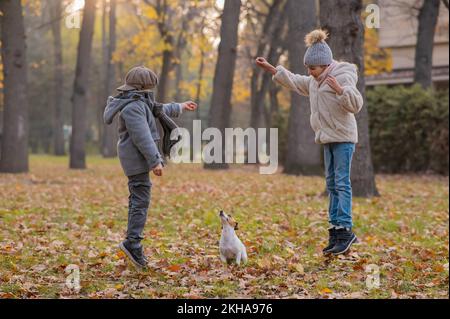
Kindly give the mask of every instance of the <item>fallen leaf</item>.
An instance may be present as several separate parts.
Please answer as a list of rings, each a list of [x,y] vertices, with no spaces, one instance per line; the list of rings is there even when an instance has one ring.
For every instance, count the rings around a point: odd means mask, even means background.
[[[174,272],[178,272],[181,268],[181,266],[176,264],[172,265],[171,265],[167,268],[171,271]]]
[[[321,290],[321,293],[324,294],[331,294],[333,291],[332,290],[328,288],[325,288]]]
[[[302,264],[298,263],[296,264],[293,265],[293,266],[295,270],[296,270],[298,274],[303,275],[304,275],[305,271],[304,273],[304,268]]]

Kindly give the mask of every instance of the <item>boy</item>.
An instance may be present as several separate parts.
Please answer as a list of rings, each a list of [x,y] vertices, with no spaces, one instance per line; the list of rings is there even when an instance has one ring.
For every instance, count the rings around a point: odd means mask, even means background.
[[[363,105],[363,99],[356,86],[358,80],[357,67],[353,64],[333,60],[333,54],[326,42],[327,34],[322,30],[314,30],[305,37],[305,41],[308,48],[304,57],[304,63],[308,70],[309,76],[293,74],[281,66],[275,67],[270,64],[263,58],[258,58],[256,62],[258,66],[273,74],[274,81],[300,94],[310,98],[311,112],[310,124],[315,133],[315,142],[324,145],[324,156],[327,188],[329,195],[329,245],[323,249],[324,254],[331,254],[336,255],[345,253],[357,239],[352,230],[352,193],[350,175],[352,158],[358,138],[357,125],[354,114],[358,113]]]
[[[160,139],[155,118],[152,112],[155,103],[152,90],[158,83],[158,79],[154,72],[147,68],[139,66],[131,69],[126,76],[124,85],[116,89],[121,93],[117,96],[108,98],[107,105],[104,111],[104,120],[105,124],[111,124],[115,116],[119,113],[119,129],[118,154],[122,168],[128,179],[129,199],[127,235],[125,240],[119,244],[119,247],[138,268],[145,268],[147,264],[147,259],[144,255],[141,243],[144,227],[147,217],[147,213],[150,203],[151,182],[149,176],[150,169],[157,176],[163,176],[163,158],[158,149],[157,144]],[[193,102],[190,102],[163,104],[163,110],[169,117],[178,117],[185,110],[194,111],[198,106]]]

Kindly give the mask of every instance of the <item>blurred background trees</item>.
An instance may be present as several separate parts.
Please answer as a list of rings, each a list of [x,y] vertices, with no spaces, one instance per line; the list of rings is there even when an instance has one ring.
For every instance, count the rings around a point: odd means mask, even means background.
[[[376,195],[373,166],[376,172],[432,171],[447,174],[448,156],[443,154],[448,147],[448,123],[442,114],[448,113],[448,102],[441,91],[448,89],[448,3],[444,1],[410,0],[406,1],[268,0],[136,0],[132,1],[118,0],[0,0],[2,53],[0,67],[0,167],[1,171],[18,172],[28,170],[27,153],[71,154],[70,167],[85,168],[85,154],[100,154],[106,157],[116,157],[116,126],[103,126],[101,115],[108,95],[116,95],[115,88],[121,83],[128,69],[136,65],[145,65],[155,70],[161,77],[156,96],[162,102],[193,100],[201,104],[197,112],[186,114],[177,122],[192,131],[192,119],[201,119],[204,126],[227,127],[279,127],[280,156],[285,174],[308,175],[323,174],[321,148],[313,143],[313,134],[309,124],[309,101],[272,84],[270,75],[262,73],[254,64],[255,57],[264,56],[273,64],[283,64],[296,73],[306,73],[302,60],[304,49],[303,36],[319,25],[331,33],[329,43],[338,58],[358,64],[362,74],[358,86],[368,96],[363,111],[358,117],[360,140],[353,170],[357,193],[362,196]],[[407,36],[401,35],[407,28],[391,28],[389,17],[397,10],[382,10],[388,6],[405,9],[409,18],[414,21]],[[381,9],[382,29],[371,29],[363,24],[368,14],[364,8],[370,3],[378,3]],[[414,147],[402,140],[409,129],[415,132]],[[420,121],[405,121],[407,114],[421,115]],[[412,67],[405,69],[399,58],[411,60]],[[413,54],[403,48],[401,39],[407,40]],[[389,42],[397,34],[396,46]],[[447,51],[442,64],[442,53],[445,46]],[[395,127],[400,130],[398,135],[392,135]],[[72,25],[79,17],[79,28]],[[415,154],[410,150],[420,147]],[[417,82],[420,88],[410,86]]]

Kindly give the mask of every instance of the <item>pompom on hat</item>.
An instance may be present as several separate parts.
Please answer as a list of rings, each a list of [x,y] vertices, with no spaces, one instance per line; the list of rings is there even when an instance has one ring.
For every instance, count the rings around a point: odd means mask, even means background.
[[[143,66],[139,66],[131,69],[127,74],[125,78],[125,84],[117,88],[118,91],[124,91],[124,92],[136,90],[141,91],[145,91],[150,90],[154,88],[158,85],[158,78],[156,74],[151,70]]]
[[[305,40],[306,45],[308,48],[304,56],[304,64],[310,66],[330,65],[333,61],[333,54],[331,49],[325,41],[328,37],[328,34],[324,30],[318,29],[313,31],[306,35]]]

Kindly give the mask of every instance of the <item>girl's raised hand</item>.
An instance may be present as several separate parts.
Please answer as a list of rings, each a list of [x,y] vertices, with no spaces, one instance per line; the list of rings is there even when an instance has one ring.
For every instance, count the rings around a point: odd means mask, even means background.
[[[260,67],[264,69],[264,70],[269,72],[273,74],[273,75],[276,74],[277,71],[275,67],[269,63],[268,63],[266,59],[262,57],[258,57],[256,60],[256,64]]]
[[[266,59],[262,57],[258,57],[256,60],[257,65],[261,66],[262,67],[266,65],[264,64],[268,64],[267,63]]]

